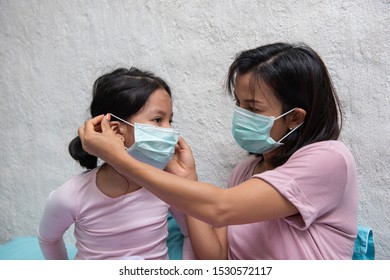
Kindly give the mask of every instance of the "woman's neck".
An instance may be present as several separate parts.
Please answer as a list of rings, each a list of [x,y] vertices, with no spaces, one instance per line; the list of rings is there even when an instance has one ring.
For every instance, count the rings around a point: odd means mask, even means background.
[[[256,165],[253,171],[253,174],[257,174],[262,173],[266,171],[274,169],[274,167],[269,163],[267,155],[260,155],[261,159]]]
[[[96,180],[96,184],[99,190],[109,197],[116,198],[135,191],[141,188],[141,187],[125,177],[119,173],[110,165],[105,163],[98,171]]]

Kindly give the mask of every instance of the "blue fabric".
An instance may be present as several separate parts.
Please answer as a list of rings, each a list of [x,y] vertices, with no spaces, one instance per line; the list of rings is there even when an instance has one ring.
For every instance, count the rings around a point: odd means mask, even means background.
[[[39,246],[39,243],[37,237],[19,237],[9,242],[4,244],[0,244],[0,260],[45,260]],[[73,260],[77,251],[76,247],[72,244],[66,244],[67,249],[69,258]]]
[[[168,214],[168,230],[169,232],[167,240],[168,252],[169,258],[172,260],[181,260],[182,258],[182,253],[183,241],[184,237],[181,232],[180,228],[175,220],[172,216],[170,212]]]
[[[373,232],[371,228],[362,226],[358,226],[358,232],[357,237],[355,241],[353,260],[374,260],[375,258],[375,250],[374,243]]]

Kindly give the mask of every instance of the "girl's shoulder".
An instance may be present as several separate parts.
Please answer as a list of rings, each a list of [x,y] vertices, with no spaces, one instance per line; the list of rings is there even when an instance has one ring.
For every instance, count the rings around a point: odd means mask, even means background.
[[[73,176],[52,192],[51,196],[55,195],[55,196],[64,198],[67,197],[74,197],[72,198],[78,197],[80,193],[94,186],[96,181],[96,174],[99,167],[94,169],[83,172]]]

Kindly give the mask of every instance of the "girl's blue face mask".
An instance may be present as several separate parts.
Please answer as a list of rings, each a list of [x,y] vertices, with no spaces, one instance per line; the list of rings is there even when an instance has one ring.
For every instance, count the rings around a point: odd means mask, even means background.
[[[132,124],[112,114],[112,116],[129,125],[134,127],[134,134],[135,142],[127,151],[131,156],[140,161],[158,168],[163,169],[171,159],[174,153],[176,144],[177,144],[180,134],[178,130],[173,128],[166,128],[145,124],[136,123]]]
[[[276,118],[274,117],[270,117],[258,114],[252,112],[236,106],[233,117],[232,126],[232,133],[234,138],[240,147],[251,153],[262,154],[269,152],[284,144],[280,142],[297,129],[301,124],[296,127],[288,133],[281,139],[277,142],[271,138],[270,134],[274,121],[288,114],[297,108],[295,108],[283,114]]]

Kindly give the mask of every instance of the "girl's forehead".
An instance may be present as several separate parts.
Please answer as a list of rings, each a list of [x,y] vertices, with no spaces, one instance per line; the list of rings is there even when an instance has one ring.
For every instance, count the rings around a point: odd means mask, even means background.
[[[151,102],[159,102],[163,101],[168,102],[166,101],[171,102],[171,97],[165,89],[159,88],[158,88],[151,94],[146,103]]]
[[[167,114],[171,114],[172,112],[172,101],[171,97],[165,89],[156,89],[150,96],[143,107],[139,112],[139,114],[150,113],[164,112]]]

